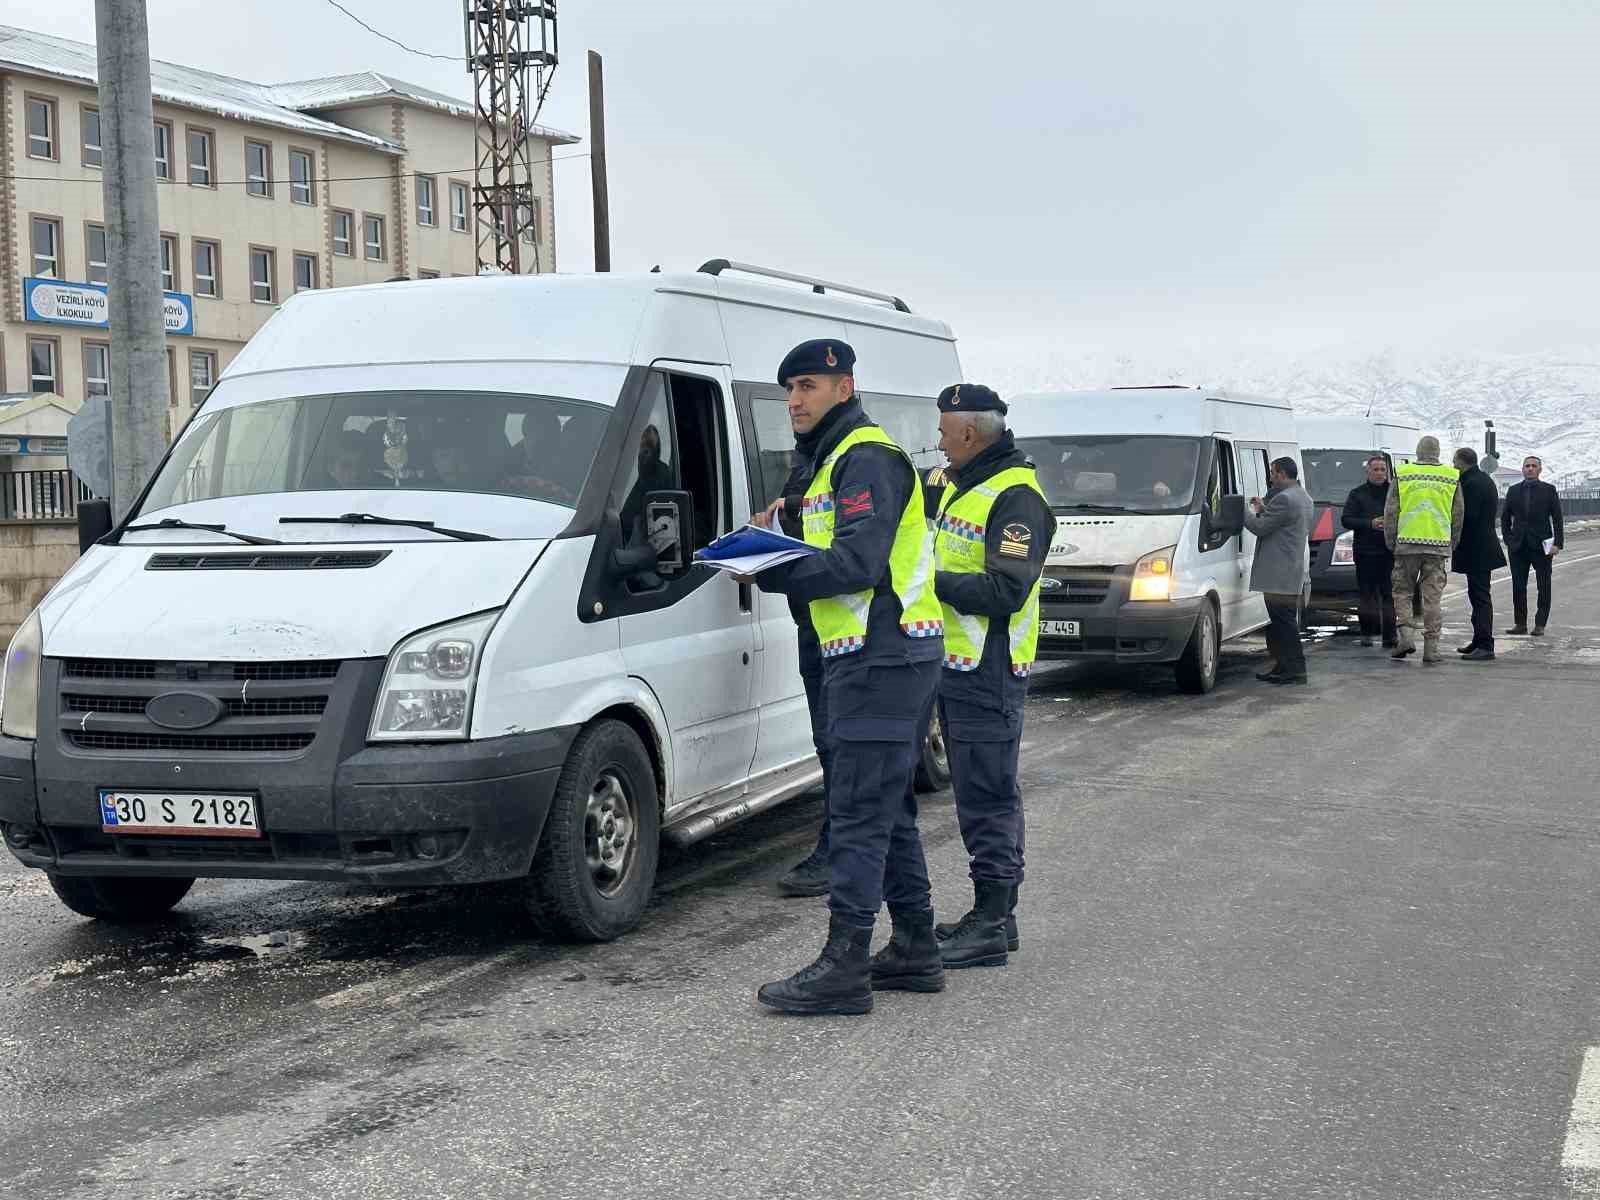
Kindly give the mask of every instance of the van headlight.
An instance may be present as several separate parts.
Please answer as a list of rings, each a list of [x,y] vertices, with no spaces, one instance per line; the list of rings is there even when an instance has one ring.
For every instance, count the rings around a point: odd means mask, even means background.
[[[1353,538],[1353,531],[1345,531],[1335,539],[1331,560],[1332,565],[1349,565],[1354,563]]]
[[[1136,601],[1166,601],[1172,597],[1172,569],[1176,546],[1151,552],[1138,560],[1135,565],[1130,595],[1130,599]]]
[[[0,732],[7,736],[32,740],[37,738],[41,659],[42,655],[42,629],[36,609],[18,629],[8,647],[0,674]]]
[[[499,613],[495,611],[423,631],[408,637],[395,648],[387,662],[369,735],[371,741],[463,740],[467,735],[475,686],[484,646]]]

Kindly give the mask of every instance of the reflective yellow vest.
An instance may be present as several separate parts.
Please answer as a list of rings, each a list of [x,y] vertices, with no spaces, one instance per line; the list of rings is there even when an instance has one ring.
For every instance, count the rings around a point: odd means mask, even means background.
[[[901,631],[908,637],[939,637],[943,632],[943,619],[934,590],[932,540],[925,517],[920,478],[912,466],[913,488],[899,521],[889,560],[890,585],[901,605]],[[878,426],[860,426],[846,435],[820,465],[802,501],[803,538],[807,544],[826,550],[834,538],[835,498],[831,481],[831,466],[851,447],[866,444],[882,445],[894,450],[911,466],[909,457]],[[808,608],[825,658],[854,653],[865,646],[873,588],[858,592],[812,600]]]
[[[1032,467],[1012,467],[998,473],[958,496],[956,484],[948,483],[941,498],[935,541],[935,570],[982,574],[986,569],[986,532],[989,515],[999,495],[1014,486],[1025,486],[1045,500]],[[979,666],[988,632],[990,617],[963,613],[944,603],[946,667],[958,671],[974,671]],[[1007,629],[1011,670],[1017,676],[1027,676],[1037,653],[1040,581],[1036,579],[1023,607],[1011,616]]]
[[[1450,465],[1413,462],[1397,464],[1395,468],[1396,483],[1399,489],[1396,549],[1401,551],[1406,543],[1421,546],[1450,548],[1451,540],[1453,501],[1459,482],[1459,473]]]

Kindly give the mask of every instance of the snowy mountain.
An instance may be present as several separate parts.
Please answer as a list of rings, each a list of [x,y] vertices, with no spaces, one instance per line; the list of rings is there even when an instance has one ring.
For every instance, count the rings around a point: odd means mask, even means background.
[[[1600,476],[1600,353],[1511,357],[1405,356],[1390,350],[1357,360],[1204,360],[1200,355],[1162,361],[1146,357],[1076,354],[1061,350],[1026,356],[966,341],[960,348],[967,377],[996,387],[1003,394],[1147,384],[1206,384],[1227,389],[1287,397],[1300,412],[1323,415],[1380,415],[1408,420],[1440,438],[1447,454],[1456,444],[1483,448],[1484,419],[1494,420],[1502,466],[1513,467],[1530,451],[1545,459],[1545,479],[1567,487]]]

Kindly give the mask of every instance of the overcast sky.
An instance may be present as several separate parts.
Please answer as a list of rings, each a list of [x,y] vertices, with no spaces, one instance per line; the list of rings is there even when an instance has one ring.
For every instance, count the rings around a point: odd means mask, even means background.
[[[1600,6],[1586,0],[1467,3],[1456,0],[1228,0],[1212,5],[1186,0],[852,0],[561,0],[561,64],[542,121],[586,135],[585,49],[605,55],[614,268],[691,267],[710,256],[744,259],[895,292],[954,325],[969,363],[1063,347],[1144,357],[1179,351],[1356,355],[1381,347],[1519,352],[1596,344],[1600,190]],[[371,67],[468,97],[464,68],[408,54],[366,33],[323,0],[150,0],[152,56],[269,82]],[[461,48],[460,0],[343,0],[372,24],[418,48],[454,55]],[[579,272],[593,265],[587,158],[556,167],[559,268]],[[3,21],[92,41],[92,2],[47,6],[0,0]]]

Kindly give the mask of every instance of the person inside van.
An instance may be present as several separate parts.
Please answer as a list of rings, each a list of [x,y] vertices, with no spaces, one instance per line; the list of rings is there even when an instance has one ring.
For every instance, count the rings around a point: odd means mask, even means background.
[[[371,466],[370,449],[365,435],[356,430],[342,430],[337,437],[321,478],[310,486],[319,489],[354,489],[376,487],[379,483]]]
[[[671,465],[663,459],[661,452],[661,437],[656,425],[646,425],[641,435],[638,451],[638,477],[625,498],[620,513],[624,537],[630,542],[643,531],[636,529],[636,523],[642,514],[645,497],[651,492],[672,489],[675,485],[675,476]]]
[[[572,479],[573,463],[563,459],[563,433],[558,415],[547,407],[529,411],[524,418],[520,461],[503,484],[504,490],[575,506],[582,478]],[[579,470],[586,471],[588,463],[577,464]]]
[[[468,429],[458,426],[452,427],[442,426],[435,430],[431,452],[432,482],[435,487],[453,490],[476,490],[482,486],[482,461],[476,457]]]

